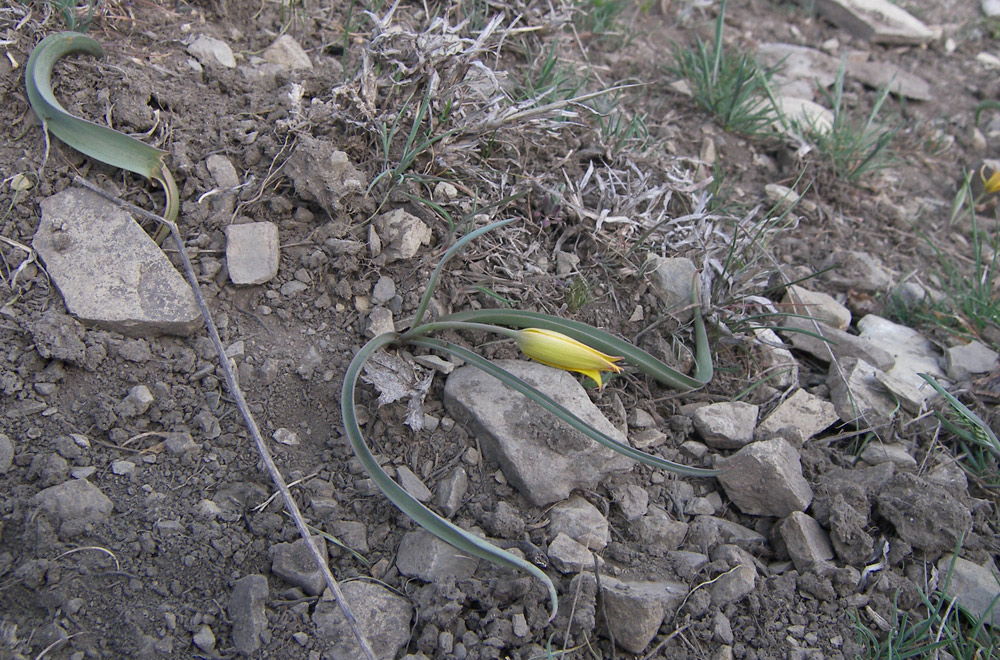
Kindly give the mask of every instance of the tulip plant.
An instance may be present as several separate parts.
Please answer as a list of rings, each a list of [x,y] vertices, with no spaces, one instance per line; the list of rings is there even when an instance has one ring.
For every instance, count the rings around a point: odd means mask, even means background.
[[[558,603],[555,587],[549,577],[536,566],[479,538],[444,519],[419,502],[401,487],[381,468],[364,440],[357,418],[356,385],[365,362],[381,349],[408,346],[438,351],[478,368],[519,392],[594,441],[647,465],[690,476],[709,477],[717,475],[719,471],[685,466],[635,449],[595,429],[551,398],[514,375],[474,352],[451,342],[430,336],[436,332],[446,330],[486,331],[513,339],[525,355],[545,365],[584,374],[603,387],[602,372],[622,372],[621,361],[633,366],[664,385],[685,390],[700,388],[712,378],[711,356],[703,319],[695,312],[696,369],[694,376],[688,376],[673,369],[643,350],[609,333],[585,324],[545,314],[525,311],[484,309],[450,314],[428,322],[424,320],[434,288],[446,262],[469,243],[483,234],[514,221],[503,220],[475,230],[458,241],[446,252],[433,272],[409,330],[382,334],[372,339],[357,353],[347,369],[342,389],[341,406],[345,432],[356,455],[376,485],[396,506],[424,528],[463,552],[502,566],[523,570],[544,582],[551,598],[551,618],[555,616]]]

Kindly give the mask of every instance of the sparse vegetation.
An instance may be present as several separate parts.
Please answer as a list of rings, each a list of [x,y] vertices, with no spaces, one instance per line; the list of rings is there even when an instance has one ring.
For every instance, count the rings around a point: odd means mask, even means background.
[[[753,57],[746,53],[733,54],[723,46],[723,33],[726,5],[725,0],[721,4],[715,24],[714,40],[710,45],[697,37],[694,47],[675,47],[673,64],[670,71],[688,81],[695,101],[713,115],[725,130],[756,138],[771,137],[776,114],[769,84],[773,70],[761,68]]]
[[[833,119],[829,127],[813,117],[807,122],[793,121],[791,128],[804,137],[805,141],[815,149],[818,159],[838,177],[850,182],[858,182],[864,177],[887,167],[896,162],[890,146],[902,124],[898,122],[887,127],[879,117],[890,90],[888,84],[879,91],[871,110],[865,118],[859,121],[846,106],[844,92],[845,63],[842,62],[836,77],[832,94],[823,90],[832,111]]]

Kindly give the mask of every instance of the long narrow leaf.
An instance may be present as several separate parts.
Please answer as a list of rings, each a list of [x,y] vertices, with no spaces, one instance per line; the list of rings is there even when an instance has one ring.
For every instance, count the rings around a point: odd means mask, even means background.
[[[541,580],[548,590],[551,605],[550,620],[555,617],[558,606],[558,598],[554,585],[549,577],[536,566],[483,540],[442,518],[414,498],[388,476],[375,459],[365,441],[357,420],[355,394],[357,381],[364,363],[378,350],[396,341],[399,337],[394,332],[377,336],[368,342],[355,356],[348,367],[344,379],[341,398],[341,409],[345,433],[356,456],[377,486],[395,506],[426,530],[463,552],[504,567],[521,570]]]
[[[650,466],[685,475],[700,477],[716,477],[723,472],[718,470],[692,467],[670,461],[635,449],[599,431],[554,400],[523,380],[472,351],[447,341],[434,338],[410,339],[411,344],[442,351],[459,358],[476,367],[536,402],[540,406],[564,421],[576,430],[586,435],[597,442],[621,454]]]

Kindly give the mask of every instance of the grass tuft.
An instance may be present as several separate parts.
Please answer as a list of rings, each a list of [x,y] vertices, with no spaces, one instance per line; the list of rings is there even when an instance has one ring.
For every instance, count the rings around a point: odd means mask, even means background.
[[[669,69],[673,74],[682,76],[689,84],[693,95],[698,104],[714,115],[725,130],[754,138],[766,138],[773,134],[772,126],[776,116],[774,100],[770,90],[769,81],[774,69],[763,68],[747,53],[734,54],[724,49],[722,36],[726,4],[723,0],[715,26],[714,41],[710,45],[699,38],[693,48],[674,48],[674,65]]]
[[[846,107],[843,93],[846,62],[842,62],[835,80],[833,93],[823,92],[833,111],[833,123],[829,126],[821,124],[814,118],[804,121],[791,121],[791,129],[802,136],[808,144],[812,146],[822,162],[828,165],[837,177],[853,183],[872,173],[888,167],[896,161],[890,147],[902,124],[886,126],[878,121],[878,117],[889,94],[890,86],[886,85],[880,90],[871,111],[863,121],[856,121]]]

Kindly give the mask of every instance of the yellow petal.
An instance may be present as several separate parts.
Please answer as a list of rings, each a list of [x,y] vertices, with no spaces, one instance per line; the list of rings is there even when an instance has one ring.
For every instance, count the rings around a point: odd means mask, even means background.
[[[987,165],[983,165],[980,170],[980,177],[984,184],[984,190],[986,194],[992,194],[1000,190],[1000,170],[993,171],[988,178],[984,175],[987,169]]]
[[[601,375],[602,370],[618,373],[623,369],[614,363],[622,358],[607,355],[568,336],[558,332],[539,328],[528,328],[518,332],[517,339],[518,346],[525,355],[545,365],[560,369],[582,373],[601,386],[603,385]]]

